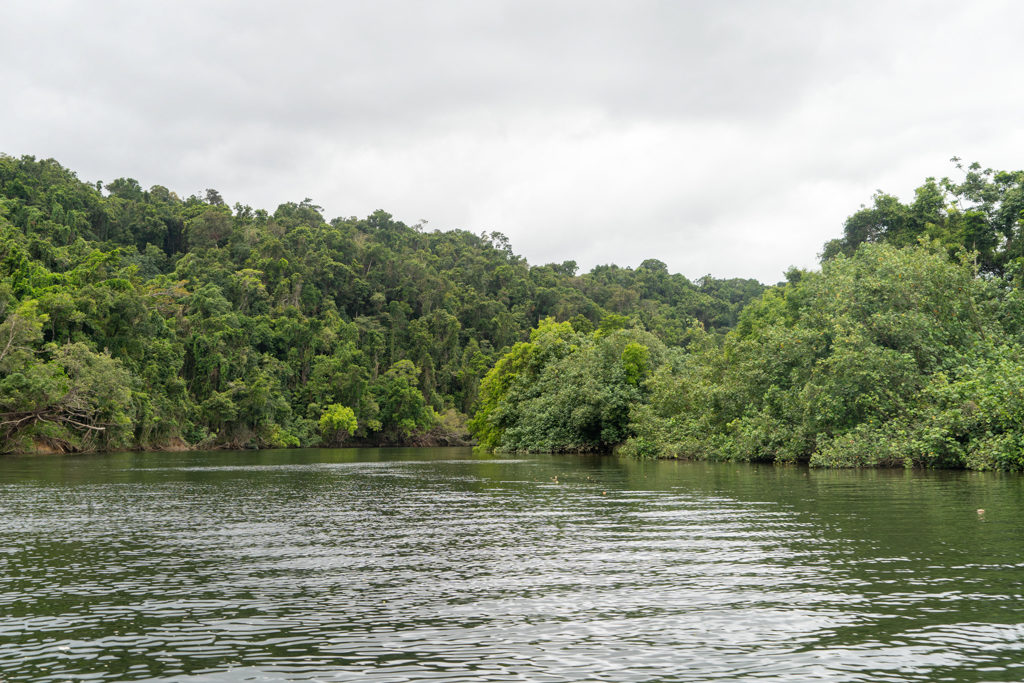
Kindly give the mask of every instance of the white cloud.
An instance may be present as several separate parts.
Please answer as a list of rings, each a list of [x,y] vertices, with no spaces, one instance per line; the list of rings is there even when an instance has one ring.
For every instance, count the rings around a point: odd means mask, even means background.
[[[185,194],[217,187],[227,199],[270,209],[280,202],[311,197],[331,215],[364,215],[380,207],[411,223],[426,218],[433,229],[500,230],[532,263],[576,259],[584,268],[610,262],[633,266],[651,256],[688,275],[751,276],[774,283],[789,265],[812,267],[823,242],[840,234],[843,220],[879,188],[906,196],[927,176],[952,173],[952,154],[999,168],[1020,168],[1024,154],[1024,134],[1018,122],[1024,94],[1017,86],[1024,47],[1015,34],[1024,10],[1014,3],[630,2],[387,2],[370,3],[207,3],[12,2],[0,27],[0,85],[9,96],[0,113],[0,152],[55,157],[88,181],[129,176]]]

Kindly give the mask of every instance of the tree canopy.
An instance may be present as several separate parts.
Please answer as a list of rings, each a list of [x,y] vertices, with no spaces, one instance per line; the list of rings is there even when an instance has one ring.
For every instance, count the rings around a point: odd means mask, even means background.
[[[65,451],[198,445],[206,447],[261,447],[351,443],[414,443],[476,411],[482,378],[494,362],[549,316],[589,332],[614,313],[629,326],[642,326],[667,344],[683,344],[695,320],[719,333],[734,325],[744,304],[764,289],[756,281],[706,278],[693,282],[651,259],[634,269],[606,265],[580,275],[574,262],[533,266],[514,253],[505,235],[407,226],[382,210],[365,217],[326,218],[311,199],[286,203],[272,211],[234,204],[212,189],[184,197],[159,184],[146,189],[131,177],[87,184],[54,160],[0,155],[0,452],[47,447]],[[339,417],[351,410],[356,423]]]
[[[471,424],[483,447],[511,450],[578,450],[607,447],[607,441],[581,438],[573,410],[585,411],[591,396],[617,406],[611,394],[638,384],[628,399],[628,420],[613,410],[602,413],[623,453],[644,457],[672,457],[803,463],[820,466],[905,466],[1024,470],[1024,337],[1021,245],[1024,241],[1024,173],[984,170],[976,164],[965,169],[963,182],[927,180],[909,205],[883,193],[847,220],[843,237],[825,245],[821,272],[790,270],[786,282],[764,291],[741,311],[736,326],[723,336],[711,334],[699,323],[685,332],[685,344],[674,344],[647,357],[630,344],[623,348],[619,378],[605,375],[599,389],[585,384],[596,373],[592,357],[603,333],[619,334],[625,320],[607,315],[589,340],[551,323],[543,323],[529,344],[519,345],[500,360],[482,383],[480,409]],[[565,398],[566,387],[577,403]]]
[[[778,286],[766,288],[753,280],[688,279],[652,258],[633,268],[605,264],[581,274],[575,261],[531,266],[499,232],[437,231],[406,225],[385,212],[327,220],[312,199],[282,204],[272,212],[227,202],[214,188],[184,198],[159,184],[148,189],[129,177],[90,185],[53,160],[0,156],[0,452],[48,449],[71,451],[174,447],[251,447],[458,442],[473,436],[485,450],[568,452],[620,450],[637,456],[718,458],[840,466],[882,465],[1024,469],[1024,174],[959,165],[961,181],[927,179],[908,204],[881,192],[846,221],[842,236],[824,245],[821,271],[791,270]]]

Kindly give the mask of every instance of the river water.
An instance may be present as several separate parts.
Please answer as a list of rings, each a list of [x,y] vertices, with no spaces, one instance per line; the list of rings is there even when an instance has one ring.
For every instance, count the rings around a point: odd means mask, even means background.
[[[0,681],[134,680],[195,681],[1024,681],[1024,477],[960,472],[824,471],[766,466],[632,461],[606,457],[482,457],[466,449],[352,449],[0,458]]]

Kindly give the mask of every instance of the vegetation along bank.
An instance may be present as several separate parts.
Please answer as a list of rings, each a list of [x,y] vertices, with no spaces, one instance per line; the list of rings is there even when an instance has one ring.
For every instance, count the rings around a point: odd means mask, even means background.
[[[791,270],[783,283],[767,288],[752,280],[703,278],[693,282],[651,259],[634,269],[608,265],[580,275],[574,262],[533,266],[514,253],[504,235],[408,226],[379,211],[367,217],[326,220],[311,200],[280,205],[274,212],[226,203],[214,189],[184,199],[160,185],[145,190],[131,178],[87,185],[53,160],[0,157],[0,451],[309,446],[464,443],[473,438],[485,449],[521,452],[595,452],[616,449],[635,456],[806,462],[822,466],[912,466],[1018,470],[1024,465],[1024,235],[1024,174],[961,167],[959,181],[927,179],[908,204],[881,193],[847,220],[841,237],[824,245],[820,271]]]

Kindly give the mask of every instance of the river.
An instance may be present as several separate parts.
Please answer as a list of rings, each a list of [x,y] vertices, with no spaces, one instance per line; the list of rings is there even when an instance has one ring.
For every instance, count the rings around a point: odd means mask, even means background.
[[[635,461],[604,457],[481,457],[466,449],[345,449],[0,458],[0,681],[134,680],[181,681],[1021,681],[1024,672],[1024,477],[965,472],[819,471],[798,467]]]

